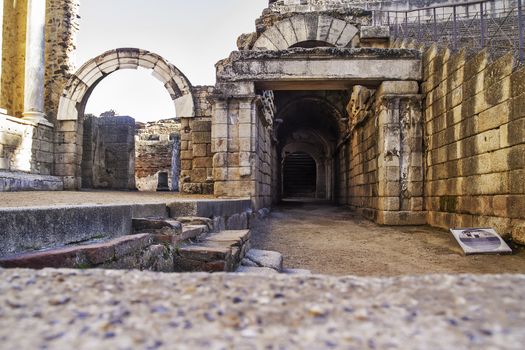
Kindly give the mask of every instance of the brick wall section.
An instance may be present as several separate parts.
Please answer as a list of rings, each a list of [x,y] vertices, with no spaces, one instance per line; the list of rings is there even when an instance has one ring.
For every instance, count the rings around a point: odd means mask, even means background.
[[[493,62],[488,61],[486,53],[482,52],[468,59],[463,52],[452,55],[448,52],[439,52],[433,47],[424,54],[424,77],[423,90],[426,95],[425,110],[426,168],[425,204],[428,211],[428,224],[445,228],[454,227],[493,226],[504,236],[513,238],[521,243],[525,242],[525,69],[513,71],[514,62],[510,53]]]
[[[170,119],[157,122],[145,124],[137,124],[135,142],[136,155],[135,166],[135,177],[137,189],[141,191],[156,191],[158,188],[158,177],[160,172],[167,173],[168,177],[168,186],[171,191],[178,188],[178,173],[175,180],[173,172],[173,161],[179,158],[174,159],[173,151],[180,152],[178,145],[180,141],[180,123],[174,119]],[[180,170],[180,165],[176,163],[176,168]],[[173,180],[177,182],[174,187]]]

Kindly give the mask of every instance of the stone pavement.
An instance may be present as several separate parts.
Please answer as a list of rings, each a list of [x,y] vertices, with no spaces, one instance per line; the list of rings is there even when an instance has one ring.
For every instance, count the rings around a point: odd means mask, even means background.
[[[166,348],[189,349],[492,349],[522,349],[525,339],[525,275],[437,275],[413,277],[375,278],[312,276],[217,274],[168,274],[132,271],[74,270],[0,270],[0,349],[155,349]]]

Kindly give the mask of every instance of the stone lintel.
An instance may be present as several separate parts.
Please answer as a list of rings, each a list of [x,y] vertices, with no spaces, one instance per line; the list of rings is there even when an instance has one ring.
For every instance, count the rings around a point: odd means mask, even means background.
[[[258,87],[267,90],[322,89],[346,89],[356,84],[378,86],[381,82],[390,80],[401,81],[418,81],[422,79],[421,54],[416,50],[369,48],[352,49],[348,48],[316,48],[314,49],[291,49],[283,51],[241,52],[234,52],[227,60],[220,62],[217,66],[217,77],[219,82],[236,82],[249,81],[256,82]]]

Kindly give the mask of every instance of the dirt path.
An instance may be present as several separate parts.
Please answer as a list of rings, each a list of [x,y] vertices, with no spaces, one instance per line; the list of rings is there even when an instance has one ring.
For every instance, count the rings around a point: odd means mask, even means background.
[[[517,248],[514,255],[501,256],[491,255],[464,256],[451,235],[447,232],[427,227],[381,227],[363,219],[344,208],[314,204],[289,203],[274,209],[268,218],[256,224],[253,230],[252,241],[253,246],[260,249],[276,250],[283,254],[286,267],[308,269],[315,273],[338,275],[383,276],[423,274],[434,273],[525,273],[525,249]]]

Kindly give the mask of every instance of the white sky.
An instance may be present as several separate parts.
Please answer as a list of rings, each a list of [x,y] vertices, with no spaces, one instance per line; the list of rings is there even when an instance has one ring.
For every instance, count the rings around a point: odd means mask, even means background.
[[[236,50],[236,39],[241,34],[255,31],[255,21],[268,4],[268,0],[83,0],[80,7],[81,22],[74,61],[77,68],[90,59],[108,50],[123,47],[134,47],[148,50],[159,54],[179,68],[189,79],[193,85],[215,85],[215,63],[228,56],[231,51]],[[160,82],[151,76],[151,71],[139,69],[118,71],[104,79],[95,89],[87,104],[86,113],[99,114],[112,108],[122,115],[129,115],[140,121],[156,120],[175,116],[174,107],[168,94]]]

